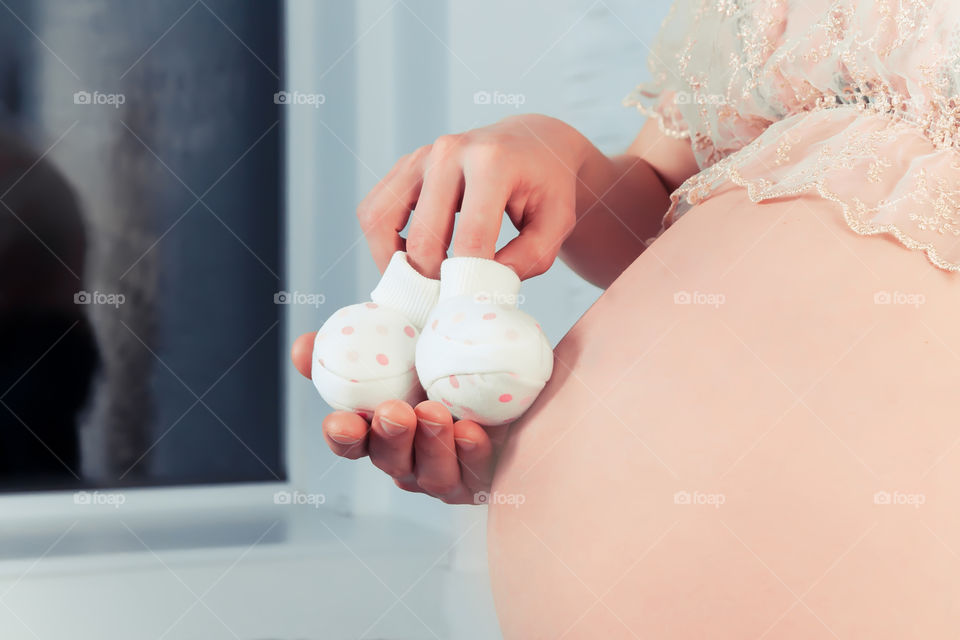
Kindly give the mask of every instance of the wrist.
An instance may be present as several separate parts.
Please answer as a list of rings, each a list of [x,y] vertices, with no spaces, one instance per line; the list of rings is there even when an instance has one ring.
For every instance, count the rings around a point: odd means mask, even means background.
[[[578,221],[584,215],[598,206],[598,202],[609,189],[623,178],[626,168],[620,156],[608,156],[588,141],[588,146],[581,151],[582,158],[577,171],[576,200],[576,215]]]

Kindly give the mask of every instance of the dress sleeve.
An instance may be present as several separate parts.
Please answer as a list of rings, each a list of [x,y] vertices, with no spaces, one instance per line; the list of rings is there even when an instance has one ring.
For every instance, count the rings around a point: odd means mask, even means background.
[[[678,105],[689,97],[687,85],[677,71],[678,63],[682,60],[685,35],[683,24],[686,17],[684,12],[689,10],[689,2],[682,0],[675,0],[664,19],[648,56],[647,64],[652,79],[635,87],[624,99],[624,105],[635,108],[644,115],[655,119],[661,131],[666,135],[679,139],[690,139],[690,130]]]
[[[625,99],[626,104],[655,119],[664,133],[672,137],[689,139],[692,150],[700,168],[704,169],[742,148],[758,136],[771,124],[784,116],[785,110],[776,98],[761,91],[759,81],[766,71],[772,54],[781,40],[786,24],[786,4],[779,0],[674,0],[650,50],[647,63],[652,79],[637,86]]]
[[[754,204],[807,192],[838,205],[849,228],[859,235],[890,235],[909,249],[922,250],[935,266],[960,273],[960,50],[960,4],[954,0],[921,0],[902,2],[847,0],[675,0],[649,55],[651,80],[639,86],[626,101],[657,120],[665,133],[687,137],[701,170],[676,188],[662,223],[664,229],[692,207],[710,197],[718,187],[731,182],[744,188]]]

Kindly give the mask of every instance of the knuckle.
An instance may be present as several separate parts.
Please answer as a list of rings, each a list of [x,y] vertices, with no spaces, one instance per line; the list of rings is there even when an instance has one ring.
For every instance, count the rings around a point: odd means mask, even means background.
[[[412,152],[402,157],[398,164],[407,170],[413,171],[418,169],[431,150],[431,145],[427,145],[418,148]]]
[[[438,244],[430,234],[415,230],[411,230],[406,240],[406,250],[408,254],[416,255],[422,255],[429,252]]]
[[[437,138],[431,146],[430,155],[439,158],[446,156],[451,153],[461,144],[462,138],[462,134],[446,134]]]
[[[475,252],[483,249],[483,234],[479,231],[468,230],[464,231],[462,230],[457,234],[456,241],[456,249],[457,253],[470,252]]]
[[[466,153],[468,161],[472,167],[482,169],[502,166],[507,160],[509,153],[509,142],[503,135],[487,135],[470,143],[469,147]]]
[[[356,216],[362,231],[366,233],[372,230],[376,227],[377,217],[376,213],[372,206],[365,202],[361,202],[356,209]]]

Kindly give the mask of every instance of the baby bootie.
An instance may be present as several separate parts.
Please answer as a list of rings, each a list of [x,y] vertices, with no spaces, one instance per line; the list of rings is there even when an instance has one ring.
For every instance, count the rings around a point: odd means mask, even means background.
[[[438,301],[439,281],[422,276],[409,264],[405,253],[399,250],[393,256],[380,281],[370,296],[371,301],[341,308],[326,321],[317,333],[314,345],[311,376],[315,386],[327,404],[336,409],[355,411],[366,418],[372,417],[374,409],[384,400],[401,399],[412,405],[422,401],[425,395],[417,377],[414,364],[415,346],[428,315]]]
[[[430,400],[442,402],[454,416],[488,426],[508,423],[519,417],[533,402],[552,374],[554,352],[539,325],[531,316],[517,309],[520,280],[513,270],[492,260],[455,256],[442,262],[439,301],[429,316],[416,348],[416,368],[420,381]]]

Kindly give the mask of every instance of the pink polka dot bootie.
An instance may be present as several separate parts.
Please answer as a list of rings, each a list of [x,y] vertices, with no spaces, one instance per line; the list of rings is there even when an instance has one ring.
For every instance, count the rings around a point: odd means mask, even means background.
[[[420,274],[409,264],[405,252],[398,251],[393,256],[379,283],[370,295],[371,301],[341,308],[324,323],[315,337],[311,374],[315,386],[325,401],[335,409],[354,411],[369,419],[378,405],[386,400],[400,399],[414,405],[426,397],[419,382],[414,364],[417,340],[429,314],[437,303],[440,283]]]
[[[444,261],[441,266],[439,301],[427,319],[416,347],[416,371],[429,399],[442,402],[456,418],[469,419],[488,426],[512,422],[528,409],[552,374],[553,354],[551,346],[534,318],[516,308],[521,281],[511,268],[491,260],[455,256]]]

